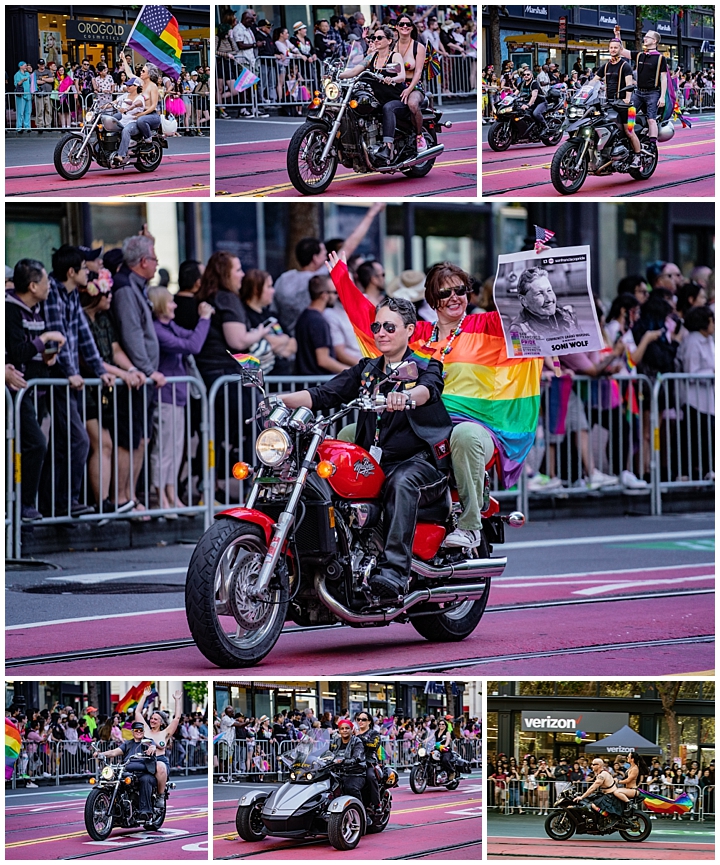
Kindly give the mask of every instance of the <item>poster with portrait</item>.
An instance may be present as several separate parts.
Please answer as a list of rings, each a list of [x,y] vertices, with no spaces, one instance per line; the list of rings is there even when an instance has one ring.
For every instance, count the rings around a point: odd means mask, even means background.
[[[536,357],[565,355],[602,349],[604,344],[595,308],[590,280],[590,249],[587,245],[546,250],[538,254],[531,250],[499,256],[494,288],[494,300],[502,321],[503,331],[509,357]]]
[[[40,52],[39,56],[44,59],[48,66],[52,61],[59,66],[63,63],[62,40],[60,31],[39,30],[40,48]]]

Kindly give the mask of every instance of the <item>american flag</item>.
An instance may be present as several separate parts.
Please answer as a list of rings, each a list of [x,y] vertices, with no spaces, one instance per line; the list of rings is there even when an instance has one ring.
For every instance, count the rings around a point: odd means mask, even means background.
[[[547,229],[534,225],[535,231],[536,242],[546,243],[555,236],[555,233]]]

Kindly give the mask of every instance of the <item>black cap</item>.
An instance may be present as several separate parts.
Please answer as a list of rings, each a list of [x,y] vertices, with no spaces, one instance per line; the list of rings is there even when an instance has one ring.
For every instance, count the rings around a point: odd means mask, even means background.
[[[257,23],[257,27],[271,26],[271,22],[269,21],[265,18],[261,18]]]
[[[145,726],[143,722],[136,721],[132,723],[131,728],[133,731],[136,730],[143,730],[144,732]]]
[[[92,249],[86,246],[78,246],[77,248],[81,253],[86,261],[93,261],[102,255],[103,251],[102,247],[96,249]]]

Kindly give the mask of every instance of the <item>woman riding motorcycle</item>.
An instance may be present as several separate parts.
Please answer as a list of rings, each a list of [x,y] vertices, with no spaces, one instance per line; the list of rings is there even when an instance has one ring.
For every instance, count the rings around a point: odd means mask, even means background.
[[[376,810],[380,807],[380,793],[379,786],[375,772],[375,767],[379,761],[378,753],[381,747],[380,734],[372,726],[369,714],[364,709],[355,715],[355,720],[358,725],[359,730],[357,737],[362,742],[365,749],[366,771],[366,783],[368,788],[371,807]]]
[[[135,121],[124,128],[118,152],[113,156],[114,165],[122,165],[128,162],[128,152],[133,135],[139,132],[143,135],[144,143],[150,143],[152,139],[152,132],[161,126],[161,118],[158,112],[159,91],[157,83],[160,79],[160,75],[158,67],[151,63],[146,63],[142,68],[140,74],[143,96],[145,100],[145,109],[140,113]],[[128,79],[135,77],[125,55],[122,53],[123,67]]]
[[[159,795],[163,794],[169,776],[170,764],[166,751],[169,739],[175,733],[182,715],[182,691],[177,691],[173,694],[175,702],[175,716],[169,724],[166,714],[158,710],[152,713],[148,724],[143,716],[141,710],[152,691],[152,686],[147,686],[144,691],[142,701],[137,704],[135,712],[135,722],[144,724],[145,737],[151,739],[155,744],[148,749],[148,753],[155,756],[157,764],[157,778]]]
[[[423,119],[421,106],[425,98],[422,77],[426,56],[426,47],[418,39],[418,33],[412,18],[406,13],[402,13],[396,21],[396,28],[398,33],[397,52],[403,57],[405,73],[405,87],[400,96],[401,101],[406,105],[410,111],[416,134],[416,142],[418,153],[428,148],[423,133]]]

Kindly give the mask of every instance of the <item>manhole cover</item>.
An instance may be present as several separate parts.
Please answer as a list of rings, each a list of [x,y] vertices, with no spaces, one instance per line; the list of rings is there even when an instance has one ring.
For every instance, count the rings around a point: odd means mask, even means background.
[[[180,593],[184,591],[184,584],[110,581],[91,584],[73,582],[31,585],[32,586],[14,586],[13,590],[25,593],[54,595],[63,594],[129,594],[168,593]]]

